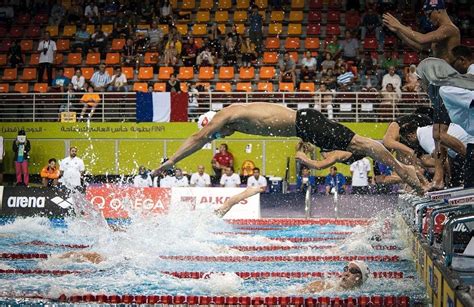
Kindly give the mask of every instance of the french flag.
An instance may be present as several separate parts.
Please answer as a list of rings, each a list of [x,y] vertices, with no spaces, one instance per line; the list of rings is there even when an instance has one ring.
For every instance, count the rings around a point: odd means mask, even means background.
[[[180,93],[158,92],[148,93],[136,92],[136,122],[188,122],[188,93]]]

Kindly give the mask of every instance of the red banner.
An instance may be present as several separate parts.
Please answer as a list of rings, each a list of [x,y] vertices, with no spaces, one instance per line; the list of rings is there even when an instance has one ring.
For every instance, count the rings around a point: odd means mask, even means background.
[[[171,95],[171,107],[170,122],[187,122],[188,120],[188,94],[186,93],[180,93],[172,92]]]
[[[87,188],[86,197],[89,202],[95,207],[102,211],[104,218],[127,218],[132,214],[140,213],[145,216],[151,213],[158,214],[166,213],[169,207],[171,196],[171,189],[165,188],[145,188],[123,187],[111,185],[113,186],[93,187]]]

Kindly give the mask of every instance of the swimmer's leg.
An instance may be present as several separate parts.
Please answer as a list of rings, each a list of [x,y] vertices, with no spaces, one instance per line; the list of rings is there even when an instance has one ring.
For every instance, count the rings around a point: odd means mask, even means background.
[[[80,252],[67,252],[58,256],[59,259],[71,259],[75,261],[76,262],[90,262],[96,264],[97,264],[104,261],[105,259],[101,254],[94,252],[78,251]]]
[[[380,143],[376,141],[369,138],[364,137],[357,135],[355,135],[347,148],[348,151],[354,152],[366,155],[390,167],[407,183],[419,192],[423,192],[423,188],[417,176],[415,168],[412,166],[405,165],[396,160],[390,152]]]
[[[248,187],[247,189],[242,192],[231,197],[218,209],[214,212],[220,217],[223,217],[233,206],[237,204],[241,201],[252,196],[262,192],[262,189],[259,187]]]

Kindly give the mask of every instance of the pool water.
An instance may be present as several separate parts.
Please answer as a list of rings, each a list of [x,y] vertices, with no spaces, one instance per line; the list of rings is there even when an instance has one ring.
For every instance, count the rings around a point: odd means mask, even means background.
[[[313,220],[297,223],[292,220],[283,220],[227,222],[214,216],[210,209],[191,210],[184,206],[174,206],[167,215],[135,218],[130,221],[109,221],[115,230],[94,219],[75,217],[52,220],[42,217],[7,219],[1,220],[0,233],[0,252],[4,256],[0,261],[0,295],[5,302],[12,298],[40,297],[44,300],[54,300],[63,295],[69,296],[90,294],[121,295],[174,295],[269,296],[336,296],[340,297],[381,295],[386,296],[404,295],[409,297],[411,302],[425,300],[425,290],[423,284],[416,276],[413,260],[395,218],[387,213],[381,216],[389,217],[369,221],[344,222]],[[332,290],[316,294],[302,292],[302,288],[311,281],[321,279],[336,280],[349,259],[367,259],[372,275],[362,287],[355,290],[336,291]],[[57,258],[61,254],[73,251],[87,251],[100,253],[106,260],[96,264]],[[27,254],[34,259],[24,259]]]

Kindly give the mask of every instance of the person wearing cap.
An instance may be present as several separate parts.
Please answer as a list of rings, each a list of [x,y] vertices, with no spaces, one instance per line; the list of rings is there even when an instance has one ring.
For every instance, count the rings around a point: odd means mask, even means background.
[[[428,18],[436,29],[433,31],[425,34],[417,32],[411,29],[411,27],[403,25],[399,20],[389,13],[383,14],[383,24],[393,32],[397,34],[402,41],[419,51],[426,50],[431,50],[434,57],[440,58],[450,62],[453,57],[451,51],[452,48],[460,44],[461,39],[459,30],[451,20],[447,13],[444,2],[443,0],[426,0],[423,9]]]
[[[14,153],[14,157],[16,174],[16,185],[23,185],[28,186],[29,182],[28,162],[29,158],[29,154],[31,147],[30,141],[27,139],[26,134],[24,130],[19,130],[17,138],[13,143],[12,149]]]
[[[338,282],[333,282],[324,280],[320,280],[312,282],[305,286],[301,291],[301,293],[314,293],[326,291],[331,290],[348,290],[357,288],[362,286],[368,279],[370,275],[370,271],[366,263],[362,261],[357,260],[349,262],[343,269],[343,272]]]

